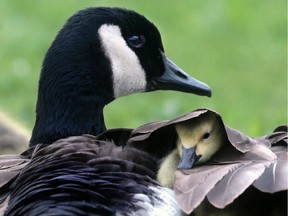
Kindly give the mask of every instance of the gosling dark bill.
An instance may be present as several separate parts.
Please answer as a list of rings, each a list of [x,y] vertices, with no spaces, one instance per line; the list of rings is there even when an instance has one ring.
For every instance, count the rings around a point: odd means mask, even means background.
[[[182,157],[180,162],[178,166],[178,169],[182,170],[186,169],[190,169],[194,167],[197,163],[201,157],[201,155],[197,155],[196,152],[196,147],[186,148],[183,145],[182,148]]]

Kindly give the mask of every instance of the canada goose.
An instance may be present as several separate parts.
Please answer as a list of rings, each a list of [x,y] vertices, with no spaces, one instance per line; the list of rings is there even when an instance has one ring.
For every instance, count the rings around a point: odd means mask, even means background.
[[[287,176],[288,167],[287,158],[287,126],[281,126],[273,132],[262,137],[253,139],[234,129],[225,126],[220,116],[212,110],[200,109],[171,120],[151,123],[134,130],[129,140],[129,145],[136,146],[152,154],[159,155],[163,153],[156,150],[156,146],[171,149],[164,156],[157,175],[157,179],[161,185],[174,189],[179,206],[186,214],[211,216],[226,215],[234,216],[247,215],[287,215],[287,191],[288,187]],[[154,149],[147,147],[148,142]]]
[[[210,96],[211,92],[209,86],[192,78],[165,56],[160,34],[155,26],[144,17],[131,11],[115,8],[91,8],[79,12],[71,17],[56,37],[45,57],[40,77],[36,113],[36,120],[31,139],[30,147],[40,143],[51,143],[64,137],[86,134],[97,135],[106,130],[103,118],[103,107],[116,98],[134,93],[152,91],[160,89],[170,89]]]
[[[140,164],[145,164],[144,155],[149,153],[137,153],[127,156],[125,152],[133,152],[133,146],[128,146],[123,149],[111,143],[98,144],[91,135],[95,136],[106,130],[103,118],[103,109],[105,105],[117,98],[137,92],[145,92],[157,90],[175,90],[202,95],[211,96],[211,90],[207,85],[189,76],[164,55],[160,34],[155,26],[144,17],[132,11],[118,8],[106,8],[102,7],[85,9],[77,13],[70,18],[56,37],[46,55],[43,63],[40,77],[36,110],[36,120],[29,145],[30,149],[18,156],[6,156],[0,157],[1,170],[0,185],[0,211],[6,215],[84,215],[121,215],[135,212],[140,215],[141,210],[147,213],[162,210],[166,208],[155,208],[168,200],[158,197],[165,192],[173,196],[170,191],[157,189],[153,170],[153,159],[149,160],[151,164],[146,168]],[[104,148],[109,152],[104,155],[100,154]],[[112,203],[106,200],[115,196]],[[98,170],[107,172],[107,177]],[[168,206],[173,206],[173,198]],[[118,173],[120,177],[112,177]],[[88,186],[91,179],[92,187]],[[169,210],[173,216],[173,210]],[[95,171],[96,175],[91,175]],[[66,137],[79,136],[72,138]]]

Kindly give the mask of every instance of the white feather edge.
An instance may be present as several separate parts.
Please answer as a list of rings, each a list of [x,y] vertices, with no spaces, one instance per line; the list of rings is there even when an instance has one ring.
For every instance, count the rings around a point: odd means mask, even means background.
[[[181,210],[178,205],[176,200],[174,191],[168,188],[163,187],[159,186],[149,186],[149,189],[153,191],[155,195],[156,196],[150,197],[149,196],[142,194],[137,194],[133,196],[133,200],[137,200],[137,202],[133,203],[139,210],[136,211],[129,214],[125,214],[125,215],[134,216],[164,216],[162,215],[169,216],[179,216],[183,215]],[[124,214],[122,213],[118,213],[117,216],[124,216]]]

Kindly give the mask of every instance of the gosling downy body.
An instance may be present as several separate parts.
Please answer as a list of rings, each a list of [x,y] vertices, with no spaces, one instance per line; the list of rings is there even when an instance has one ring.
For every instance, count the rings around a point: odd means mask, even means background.
[[[135,153],[133,146],[122,147],[118,147],[112,143],[101,145],[91,137],[83,136],[83,134],[98,135],[106,130],[103,115],[103,107],[116,98],[138,92],[147,92],[157,90],[175,90],[202,95],[211,96],[211,90],[207,85],[189,76],[165,56],[160,34],[155,26],[144,17],[132,11],[118,8],[88,8],[77,13],[70,18],[56,37],[45,57],[40,75],[36,113],[36,120],[28,150],[21,155],[7,156],[0,157],[0,214],[10,215],[86,215],[86,211],[91,215],[115,215],[132,214],[141,212],[145,215],[154,213],[154,207],[168,200],[160,198],[163,191],[168,193],[166,189],[160,190],[155,180],[155,175],[153,155],[140,157],[150,153],[139,150]],[[162,215],[161,209],[174,215],[163,206],[155,209]],[[147,164],[147,157],[150,164],[147,169],[140,164]],[[106,201],[111,198],[111,193],[115,199],[113,203]],[[125,146],[127,143],[117,142],[118,146]],[[173,206],[173,193],[169,207]],[[132,152],[129,157],[125,153]],[[101,154],[106,149],[108,153]],[[66,137],[77,136],[73,138]]]
[[[129,145],[135,146],[157,156],[162,156],[163,160],[160,166],[157,178],[161,184],[174,189],[179,206],[187,214],[204,216],[229,215],[235,216],[248,215],[254,216],[259,215],[287,215],[287,174],[288,170],[287,153],[287,126],[280,126],[271,133],[259,138],[252,138],[237,130],[227,127],[217,113],[211,110],[200,109],[171,120],[151,123],[134,130],[129,140]],[[211,131],[204,131],[208,124]],[[213,138],[213,127],[217,132]],[[213,142],[207,143],[209,137]],[[213,143],[215,147],[207,148]]]

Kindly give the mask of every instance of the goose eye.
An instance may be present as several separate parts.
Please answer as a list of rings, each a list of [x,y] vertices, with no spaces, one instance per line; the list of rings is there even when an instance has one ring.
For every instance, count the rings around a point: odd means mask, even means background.
[[[210,137],[210,133],[208,132],[207,132],[203,135],[203,139],[206,140]]]
[[[137,48],[141,48],[144,44],[146,40],[144,36],[142,35],[138,36],[132,36],[128,38],[128,43],[133,47]]]

